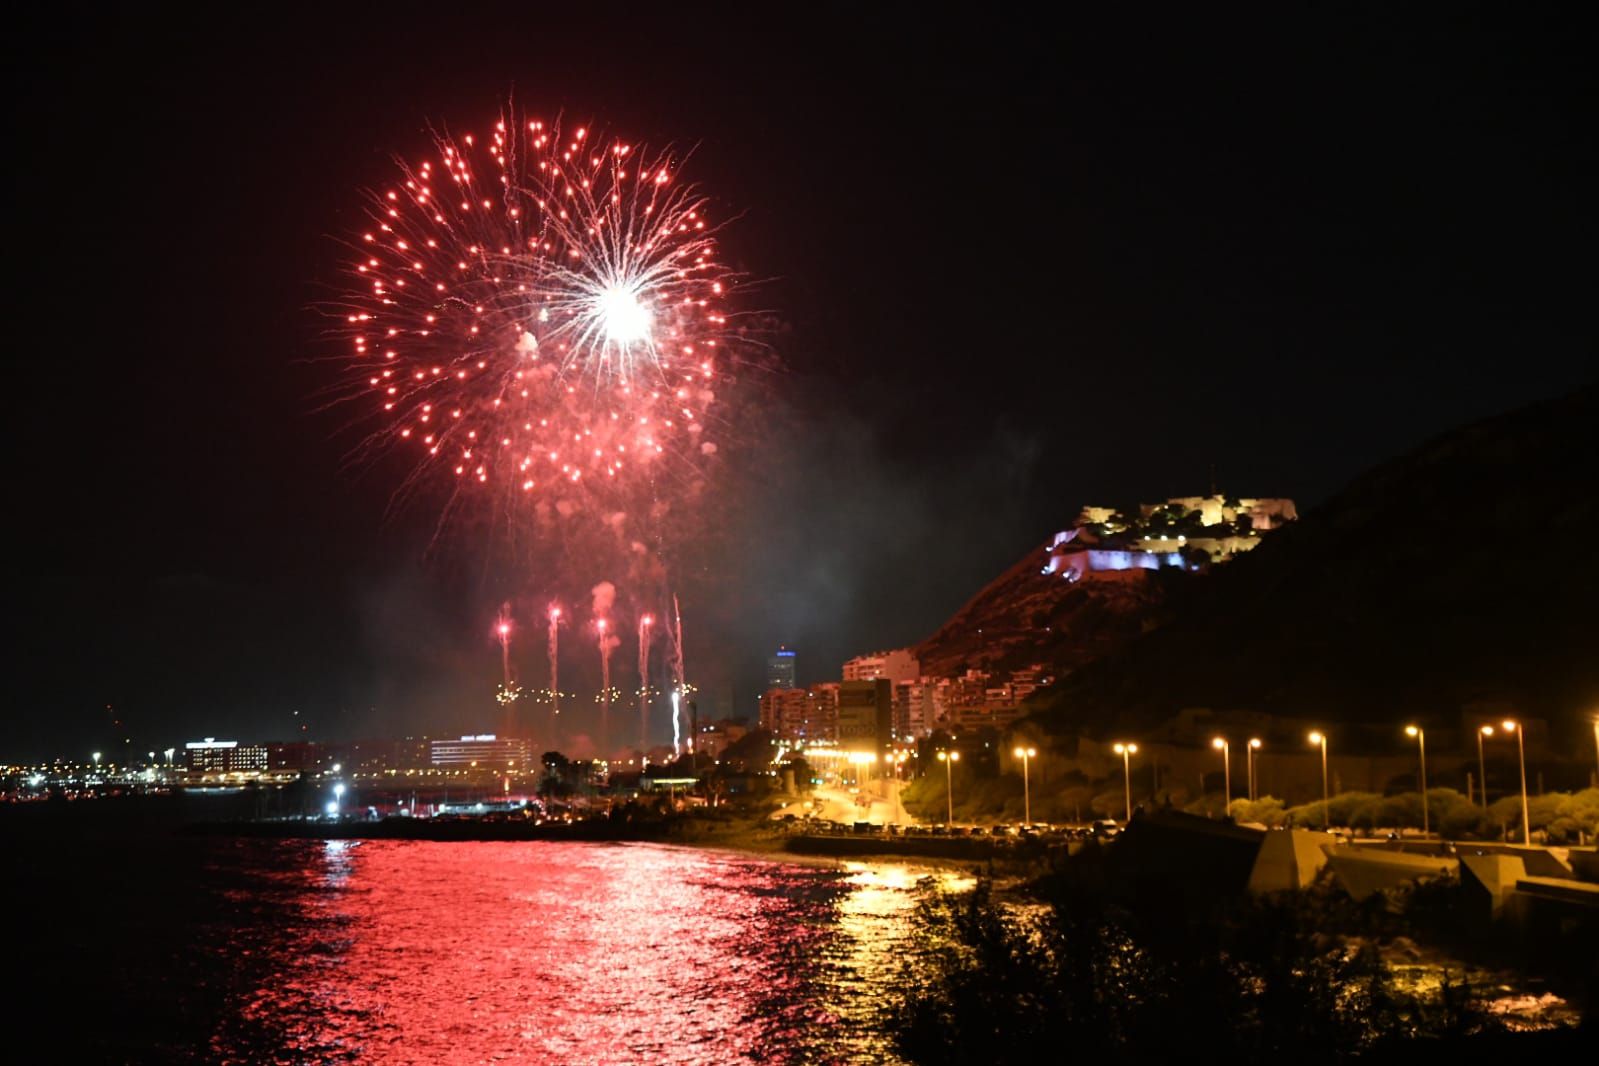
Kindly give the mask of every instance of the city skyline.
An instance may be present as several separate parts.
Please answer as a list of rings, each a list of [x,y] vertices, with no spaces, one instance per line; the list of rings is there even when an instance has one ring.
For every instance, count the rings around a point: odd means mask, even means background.
[[[622,573],[517,574],[474,552],[433,550],[427,511],[389,511],[392,479],[341,466],[340,419],[316,413],[329,350],[314,308],[361,189],[383,178],[390,154],[424,145],[428,124],[488,122],[505,101],[603,119],[608,128],[692,146],[694,173],[738,219],[725,232],[729,258],[750,276],[749,308],[771,314],[775,358],[747,471],[708,516],[729,545],[698,559],[682,609],[689,670],[707,708],[748,711],[761,691],[763,649],[789,640],[820,670],[869,649],[913,645],[1081,506],[1209,491],[1293,497],[1307,513],[1360,471],[1471,419],[1565,392],[1589,376],[1572,249],[1588,244],[1591,152],[1568,86],[1581,69],[1565,36],[1531,26],[1508,62],[1519,90],[1507,105],[1474,63],[1499,32],[1463,19],[1445,40],[1404,32],[1355,72],[1342,63],[1376,27],[1317,27],[1347,46],[1263,53],[1264,23],[1234,38],[1209,23],[1055,46],[926,19],[908,40],[897,18],[864,14],[851,40],[799,26],[777,47],[754,23],[718,19],[669,58],[624,37],[617,67],[682,92],[640,94],[558,51],[530,68],[520,50],[461,27],[428,38],[330,15],[315,38],[282,24],[252,24],[223,55],[153,18],[31,30],[36,68],[18,67],[18,133],[41,159],[70,159],[79,115],[96,114],[95,139],[133,213],[41,211],[23,222],[44,276],[72,276],[75,257],[103,244],[106,224],[143,259],[85,308],[73,288],[40,284],[26,345],[71,356],[26,361],[24,388],[31,397],[76,396],[71,432],[59,432],[53,403],[28,404],[13,427],[19,441],[57,441],[51,461],[22,463],[18,611],[32,620],[16,646],[19,713],[0,726],[0,748],[39,755],[80,750],[101,732],[108,704],[138,730],[264,733],[299,714],[330,733],[482,727],[500,674],[489,622],[503,603],[533,624],[551,599],[586,605],[589,586]],[[484,61],[446,77],[371,72],[382,91],[353,90],[346,55],[376,45],[414,71],[450,36]],[[40,204],[105,203],[102,168],[54,164],[17,176],[19,196]],[[998,201],[1025,205],[1029,242],[982,215],[946,240],[933,219]],[[595,691],[599,665],[564,651],[563,689]],[[743,91],[707,92],[672,76],[682,61]],[[1516,222],[1481,214],[1478,205],[1503,198],[1525,205]],[[925,145],[959,146],[950,165],[916,167]],[[537,676],[540,650],[530,640],[513,649],[525,678]],[[583,36],[587,23],[562,15],[538,33]],[[1124,77],[1129,55],[1163,72],[1155,79]],[[814,55],[852,76],[819,78]],[[893,186],[892,210],[861,191]],[[114,91],[126,104],[109,115],[96,103]],[[240,138],[236,115],[265,116]]]

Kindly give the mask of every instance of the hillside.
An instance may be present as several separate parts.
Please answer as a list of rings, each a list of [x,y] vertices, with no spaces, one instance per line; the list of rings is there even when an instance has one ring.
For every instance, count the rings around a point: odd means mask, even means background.
[[[1455,431],[1363,475],[1336,496],[1250,553],[1184,588],[1165,625],[1066,678],[1035,701],[1042,721],[1056,728],[1120,728],[1163,718],[1183,707],[1243,708],[1310,718],[1325,715],[1345,720],[1393,720],[1410,713],[1449,715],[1471,701],[1511,703],[1527,715],[1569,720],[1599,708],[1599,395],[1594,388]]]
[[[1186,579],[1180,572],[1132,572],[1126,580],[1068,583],[1056,575],[1040,575],[1041,545],[981,591],[915,650],[925,676],[954,677],[973,667],[999,674],[1043,662],[1058,672],[1076,668],[1121,649],[1160,622],[1173,585]]]

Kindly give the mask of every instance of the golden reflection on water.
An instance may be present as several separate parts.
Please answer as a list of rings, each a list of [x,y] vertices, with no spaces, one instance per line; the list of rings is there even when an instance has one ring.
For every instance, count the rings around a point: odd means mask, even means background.
[[[835,903],[839,976],[823,986],[827,990],[822,1002],[826,1009],[862,1033],[881,1032],[887,1009],[902,990],[895,985],[905,977],[905,960],[922,950],[913,920],[918,906],[932,892],[967,892],[977,883],[972,876],[947,869],[922,867],[893,862],[851,862],[841,863],[843,884],[850,888]],[[886,1057],[889,1053],[881,1041],[870,1041],[865,1049]]]

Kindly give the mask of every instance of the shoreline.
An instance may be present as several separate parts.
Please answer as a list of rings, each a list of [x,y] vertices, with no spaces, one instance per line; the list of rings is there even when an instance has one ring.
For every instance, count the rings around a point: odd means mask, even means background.
[[[950,870],[1009,880],[1036,874],[1045,851],[995,846],[981,840],[873,835],[798,833],[763,813],[714,818],[685,815],[637,820],[597,818],[577,822],[536,825],[526,821],[402,819],[325,821],[316,819],[197,818],[163,796],[161,803],[41,804],[0,811],[0,837],[17,840],[48,838],[66,847],[71,841],[134,832],[178,840],[194,838],[304,840],[407,840],[445,842],[527,842],[648,843],[713,850],[813,868],[841,868],[847,862],[894,863],[933,870]]]
[[[1008,881],[1021,880],[1024,875],[1016,870],[984,869],[984,864],[974,860],[940,856],[930,856],[891,851],[874,851],[850,854],[832,854],[789,850],[781,840],[769,845],[748,842],[686,842],[664,841],[667,846],[699,849],[817,869],[843,870],[848,864],[891,864],[932,871],[961,873],[975,877],[987,876]]]
[[[464,822],[343,823],[242,821],[187,823],[177,829],[178,836],[286,840],[410,841],[444,843],[497,842],[627,844],[647,844],[712,851],[746,858],[780,862],[815,869],[843,869],[847,863],[883,863],[1011,881],[1022,881],[1042,856],[998,854],[992,849],[959,848],[964,854],[950,853],[960,841],[896,841],[880,838],[804,836],[763,829],[762,823],[707,824],[692,822],[611,825],[607,823],[549,826]]]

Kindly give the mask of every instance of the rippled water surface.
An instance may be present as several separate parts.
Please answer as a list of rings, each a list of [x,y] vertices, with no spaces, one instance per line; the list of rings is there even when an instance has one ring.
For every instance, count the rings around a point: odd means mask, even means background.
[[[116,965],[150,968],[149,976],[186,1000],[155,1039],[169,1057],[250,1062],[475,1063],[486,1062],[677,1063],[893,1061],[879,1027],[923,878],[938,876],[891,863],[809,867],[717,852],[643,844],[245,841],[197,841],[199,882],[163,934],[186,946],[176,955],[131,953]]]

